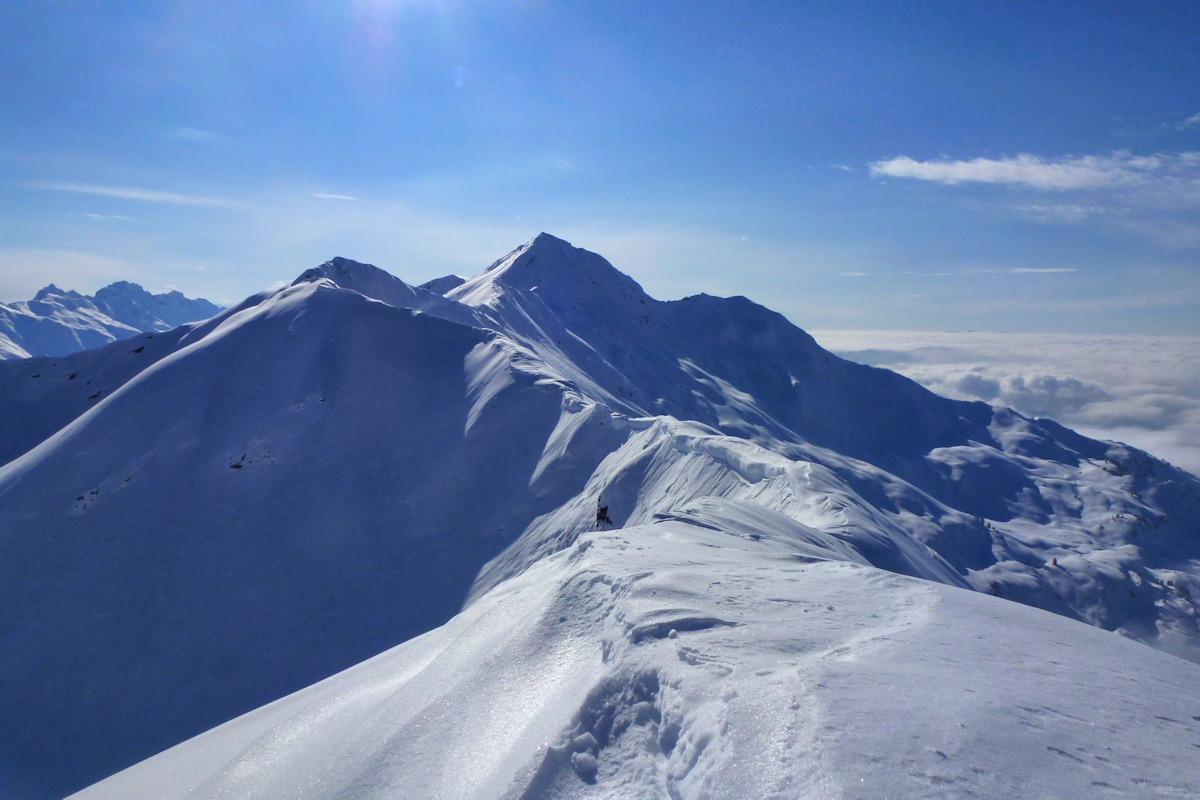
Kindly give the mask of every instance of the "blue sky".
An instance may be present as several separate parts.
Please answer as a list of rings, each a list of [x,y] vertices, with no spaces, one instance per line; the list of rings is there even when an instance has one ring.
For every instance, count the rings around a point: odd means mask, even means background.
[[[696,293],[744,294],[783,312],[803,327],[1200,334],[1200,3],[1184,3],[579,2],[416,0],[315,0],[286,2],[10,0],[0,9],[0,301],[23,299],[48,282],[88,292],[119,278],[230,303],[336,255],[370,261],[414,283],[450,272],[470,275],[543,229],[604,255],[660,298]]]

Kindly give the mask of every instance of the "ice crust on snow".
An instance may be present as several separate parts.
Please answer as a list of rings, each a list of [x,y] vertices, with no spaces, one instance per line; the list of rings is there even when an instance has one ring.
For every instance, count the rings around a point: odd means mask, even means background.
[[[210,733],[109,785],[149,790],[169,774],[196,776],[196,794],[254,796],[375,796],[377,786],[409,796],[642,796],[670,785],[689,796],[829,796],[860,750],[927,775],[905,786],[967,788],[983,797],[1070,772],[1069,786],[1084,786],[1072,760],[1028,745],[1032,773],[1003,756],[1001,740],[971,748],[1016,690],[1000,653],[1025,638],[1028,709],[1057,692],[1084,701],[1069,675],[1089,674],[1095,692],[1133,691],[1097,705],[1087,724],[1027,717],[1061,740],[1098,747],[1081,729],[1112,722],[1119,707],[1144,720],[1163,711],[1149,692],[1100,674],[1101,650],[1166,686],[1196,681],[1196,667],[1112,635],[1111,630],[1195,660],[1200,649],[1196,607],[1200,491],[1196,478],[1143,453],[984,404],[942,399],[897,374],[839,360],[782,317],[742,297],[657,301],[600,257],[544,233],[469,280],[416,289],[372,266],[338,258],[203,322],[73,355],[0,363],[0,413],[23,424],[0,432],[0,607],[11,609],[0,628],[0,680],[23,691],[0,695],[0,788],[21,797],[59,795],[410,639],[397,650],[317,686]],[[664,651],[667,642],[712,641],[734,667],[736,697],[771,696],[773,682],[745,665],[794,659],[798,708],[872,709],[822,686],[824,661],[805,658],[808,614],[828,616],[824,648],[850,647],[873,612],[857,594],[881,586],[880,603],[916,596],[945,611],[911,645],[949,686],[968,681],[971,658],[986,665],[969,738],[958,743],[992,778],[957,775],[947,784],[911,751],[834,712],[845,738],[803,730],[828,756],[789,754],[794,769],[762,767],[762,786],[730,764],[750,763],[748,721],[757,713],[790,729],[764,705],[745,705],[731,734],[700,681],[664,713],[671,669],[704,664],[710,650]],[[607,553],[592,570],[604,588],[625,581],[663,593],[594,613],[537,616],[578,581],[573,565]],[[898,660],[935,696],[904,645],[884,644],[856,663],[855,693]],[[884,731],[938,729],[949,717],[886,703],[874,692]],[[345,717],[371,730],[344,741],[323,699],[335,684],[364,700]],[[285,765],[319,751],[344,755],[313,771],[256,772],[258,740]],[[795,582],[816,607],[770,606],[767,595]],[[1063,658],[1044,637],[1070,637],[1055,625],[1092,643]],[[706,737],[737,757],[708,760],[685,743]],[[590,534],[599,497],[621,532]],[[690,597],[726,570],[737,590]],[[1142,786],[1190,786],[1152,765]],[[1155,748],[1166,735],[1147,722],[1137,736]],[[653,721],[660,755],[637,749]],[[269,710],[307,707],[301,726]],[[474,683],[489,687],[474,706],[465,693]],[[985,594],[1057,612],[1052,618]],[[367,671],[391,689],[362,689]],[[1179,764],[1191,751],[1161,744]],[[673,714],[695,715],[689,735]],[[1030,734],[1017,722],[996,734]],[[1114,796],[1140,796],[1118,781]]]

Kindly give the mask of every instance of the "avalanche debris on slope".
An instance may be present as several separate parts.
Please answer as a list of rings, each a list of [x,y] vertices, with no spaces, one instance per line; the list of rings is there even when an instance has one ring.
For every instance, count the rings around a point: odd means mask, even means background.
[[[605,533],[590,533],[488,593],[442,628],[181,745],[82,792],[78,800],[137,797],[338,798],[627,798],[655,796],[721,798],[1134,798],[1195,796],[1200,743],[1200,667],[1047,613],[978,594],[878,571],[755,516],[753,507],[711,500],[676,519]]]

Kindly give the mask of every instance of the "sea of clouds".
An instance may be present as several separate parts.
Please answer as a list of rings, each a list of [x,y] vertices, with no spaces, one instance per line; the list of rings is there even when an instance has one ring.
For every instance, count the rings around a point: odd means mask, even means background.
[[[1200,337],[1049,334],[1009,334],[966,332],[909,332],[824,330],[811,332],[822,346],[848,359],[897,371],[943,395],[1013,407],[1026,415],[1052,418],[1088,436],[1131,444],[1192,472],[1200,475]]]

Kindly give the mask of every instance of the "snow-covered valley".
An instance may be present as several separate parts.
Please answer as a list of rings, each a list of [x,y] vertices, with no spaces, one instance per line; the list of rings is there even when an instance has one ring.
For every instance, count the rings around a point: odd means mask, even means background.
[[[0,789],[16,797],[52,797],[81,787],[243,713],[251,712],[84,792],[99,797],[602,797],[1189,796],[1200,765],[1200,627],[1200,480],[1149,455],[986,404],[945,399],[894,373],[837,359],[782,317],[741,297],[657,301],[600,257],[543,234],[472,278],[413,287],[371,266],[338,258],[207,320],[74,354],[0,362],[0,480]],[[591,531],[601,499],[618,530]]]

